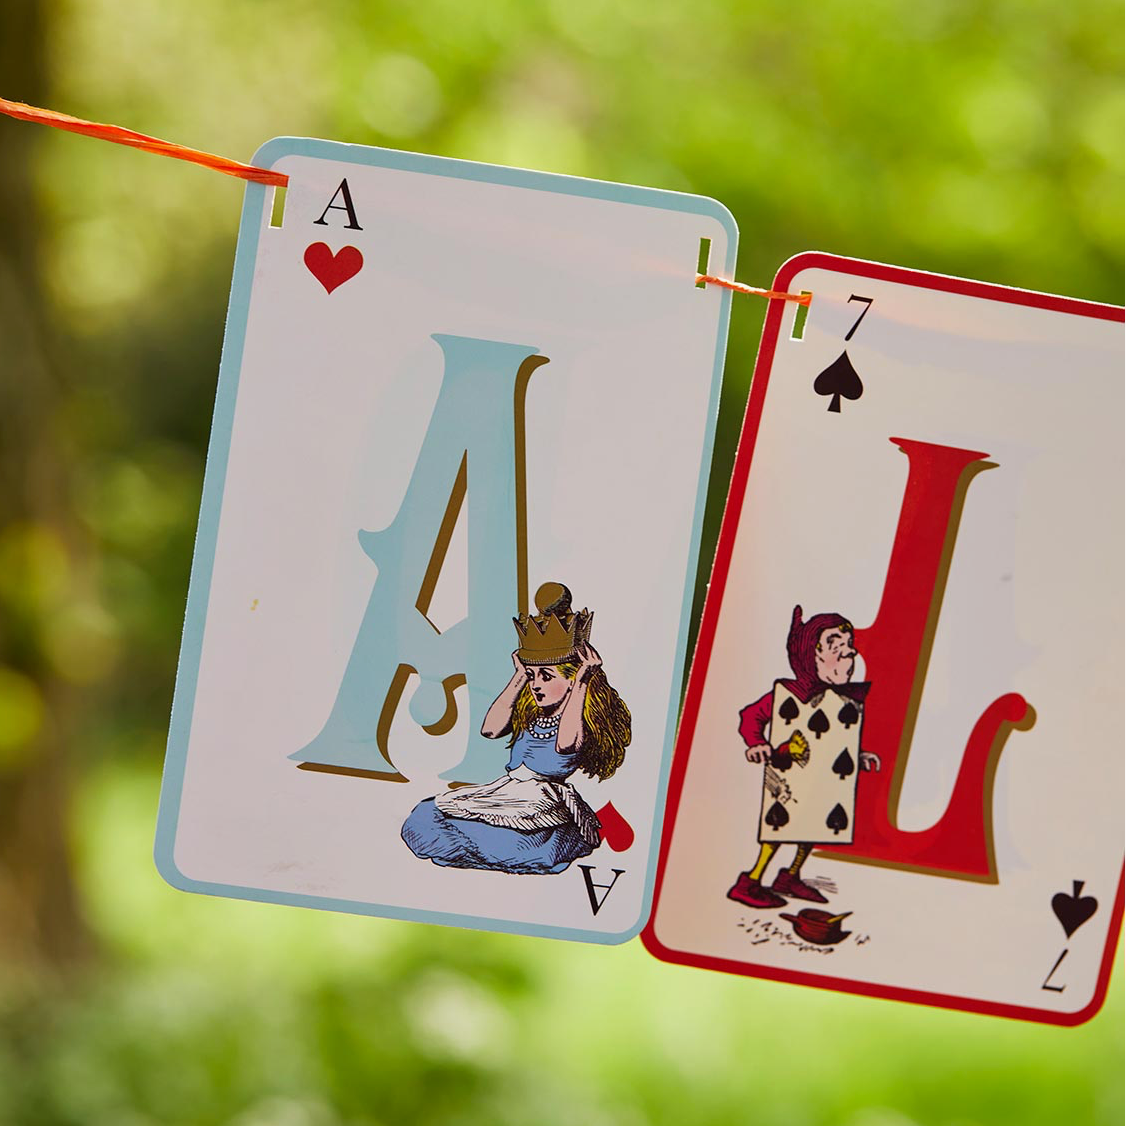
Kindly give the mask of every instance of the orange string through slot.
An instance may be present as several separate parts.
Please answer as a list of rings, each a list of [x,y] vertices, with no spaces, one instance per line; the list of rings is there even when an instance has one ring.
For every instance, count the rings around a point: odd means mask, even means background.
[[[129,146],[145,151],[194,163],[236,177],[263,184],[285,187],[289,181],[288,175],[246,164],[169,142],[118,126],[92,122],[58,112],[0,98],[0,112],[16,119],[44,124],[56,128]],[[696,284],[705,283],[724,287],[739,293],[795,302],[800,305],[810,306],[811,294],[793,294],[761,289],[710,275],[696,274]]]
[[[767,290],[724,279],[712,275],[696,274],[697,285],[701,282],[720,286],[742,294],[758,296],[768,299],[773,299],[789,301],[808,307],[811,303],[812,293],[794,294],[779,291]]]
[[[290,177],[283,173],[271,171],[179,145],[117,126],[92,122],[54,111],[42,109],[0,98],[0,112],[17,119],[44,124],[60,129],[133,147],[146,151],[194,163],[229,175],[264,184],[285,187]]]

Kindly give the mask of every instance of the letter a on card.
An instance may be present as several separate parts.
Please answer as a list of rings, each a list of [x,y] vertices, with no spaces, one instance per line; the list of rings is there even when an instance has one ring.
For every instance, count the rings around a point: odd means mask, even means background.
[[[730,295],[694,285],[701,240],[709,240],[713,267],[733,273],[737,231],[723,206],[699,197],[320,141],[270,141],[255,159],[290,176],[281,214],[267,188],[250,185],[244,207],[170,735],[155,854],[162,874],[187,890],[408,919],[615,943],[637,933],[648,913],[677,707],[725,343]]]
[[[660,958],[734,972],[1052,1023],[1076,1024],[1096,1012],[1105,994],[1122,915],[1122,309],[810,253],[785,264],[774,287],[814,294],[803,332],[778,304],[768,315],[680,728],[655,911],[644,941]]]

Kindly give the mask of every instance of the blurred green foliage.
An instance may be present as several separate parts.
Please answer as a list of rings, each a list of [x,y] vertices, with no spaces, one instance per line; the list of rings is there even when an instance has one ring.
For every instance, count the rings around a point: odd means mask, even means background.
[[[65,733],[75,807],[65,832],[99,958],[75,978],[9,967],[0,976],[0,1124],[308,1126],[371,1123],[758,1123],[881,1126],[1121,1122],[1121,998],[1082,1030],[1052,1030],[661,967],[637,947],[594,949],[185,897],[160,885],[148,857],[241,194],[237,182],[175,162],[40,129],[31,163],[38,214],[26,286],[43,288],[53,392],[26,441],[56,498],[0,527],[0,783],[35,770],[36,738],[49,727]],[[13,0],[41,12],[50,106],[246,160],[270,135],[312,135],[698,192],[724,200],[741,224],[740,280],[766,285],[787,256],[814,248],[1103,301],[1122,301],[1122,6],[1109,0],[893,0],[737,3],[733,0],[525,0],[388,2],[384,0],[166,0],[158,4]],[[764,308],[736,300],[705,544],[714,537]],[[0,380],[29,343],[0,340]],[[36,128],[0,119],[2,131]]]
[[[1121,1000],[1118,990],[1100,1018],[1078,1029],[1057,1029],[759,982],[657,963],[637,943],[607,948],[413,925],[179,894],[163,884],[148,860],[155,772],[115,765],[88,775],[77,813],[83,884],[90,889],[93,920],[106,945],[103,967],[64,992],[23,982],[0,1001],[0,1124],[66,1126],[683,1126],[931,1126],[1113,1124],[1121,1121]]]

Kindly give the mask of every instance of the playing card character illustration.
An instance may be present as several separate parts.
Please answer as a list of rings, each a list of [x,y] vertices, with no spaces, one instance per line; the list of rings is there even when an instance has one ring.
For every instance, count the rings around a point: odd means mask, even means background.
[[[488,784],[455,788],[419,802],[402,826],[401,837],[417,857],[448,867],[485,869],[517,874],[556,874],[599,847],[602,828],[597,815],[569,779],[577,771],[600,781],[610,778],[622,764],[631,738],[631,713],[606,678],[599,653],[589,644],[593,615],[588,609],[573,611],[570,590],[558,582],[541,585],[535,598],[538,614],[513,618],[520,645],[512,654],[514,673],[488,710],[481,731],[487,739],[506,739],[509,756],[504,774]]]
[[[759,818],[759,853],[753,866],[740,874],[726,896],[753,909],[782,908],[789,899],[817,903],[829,902],[820,889],[802,878],[802,867],[817,844],[846,845],[852,843],[858,772],[881,768],[878,756],[861,750],[861,733],[869,682],[852,682],[857,656],[850,622],[838,613],[819,613],[803,622],[801,605],[794,607],[786,648],[794,677],[777,680],[771,690],[741,710],[739,728],[748,761],[763,764],[762,803]],[[808,907],[796,916],[786,916],[799,934],[814,934],[813,941],[834,943],[844,937],[839,926],[841,918]],[[782,845],[797,846],[790,865],[779,869],[769,887],[764,884],[766,872]]]

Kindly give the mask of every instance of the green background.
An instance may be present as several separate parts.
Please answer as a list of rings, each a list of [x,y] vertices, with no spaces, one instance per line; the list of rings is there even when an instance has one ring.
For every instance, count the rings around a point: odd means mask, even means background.
[[[1056,1029],[745,980],[658,964],[636,943],[608,950],[186,896],[163,885],[149,859],[158,788],[240,203],[241,185],[211,171],[0,118],[0,1123],[24,1126],[472,1124],[952,1126],[1121,1122],[1122,992],[1117,974],[1106,1009],[1081,1029]],[[810,248],[1113,303],[1122,302],[1122,6],[1100,0],[915,0],[550,2],[219,0],[6,0],[0,11],[0,95],[114,123],[243,160],[271,135],[310,135],[709,194],[727,203],[741,225],[740,280],[766,286],[787,256]],[[764,310],[761,301],[736,298],[706,539],[713,539]],[[967,922],[920,916],[920,929],[967,926]]]

